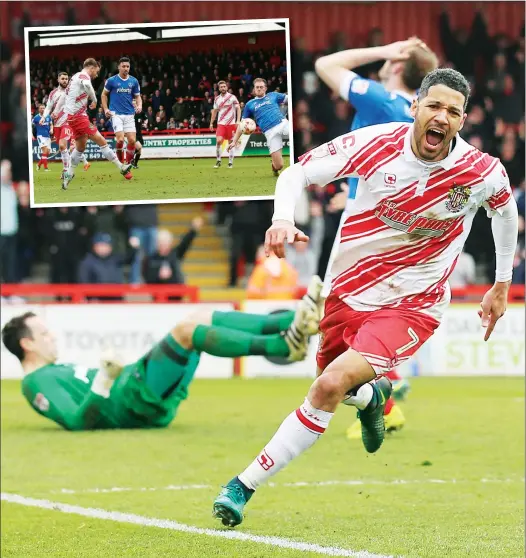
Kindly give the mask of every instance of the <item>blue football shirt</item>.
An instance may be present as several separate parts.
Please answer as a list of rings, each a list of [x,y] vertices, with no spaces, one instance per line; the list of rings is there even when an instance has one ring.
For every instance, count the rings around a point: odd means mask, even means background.
[[[104,86],[105,90],[109,92],[110,95],[109,110],[117,115],[135,115],[135,110],[133,102],[136,95],[140,95],[140,88],[138,80],[134,77],[129,75],[127,79],[123,79],[118,74],[109,78]]]
[[[246,103],[244,108],[242,118],[253,118],[261,130],[265,132],[280,124],[285,118],[280,109],[280,105],[286,102],[287,98],[286,94],[275,92],[271,92],[260,98],[255,98]]]
[[[382,84],[372,80],[363,78],[350,71],[348,78],[341,83],[340,95],[357,109],[351,125],[351,131],[369,126],[394,122],[413,122],[413,118],[410,113],[412,98],[409,94],[399,91],[388,92]],[[349,178],[349,199],[355,199],[358,182],[358,178]]]
[[[44,122],[42,125],[40,124],[41,116],[38,112],[32,121],[35,126],[36,130],[36,135],[48,138],[50,137],[51,118],[49,114],[44,120]]]

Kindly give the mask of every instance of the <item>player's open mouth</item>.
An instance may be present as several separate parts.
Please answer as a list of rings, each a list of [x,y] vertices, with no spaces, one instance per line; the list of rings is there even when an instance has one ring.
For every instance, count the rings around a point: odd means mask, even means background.
[[[441,144],[444,140],[446,136],[445,132],[437,128],[431,128],[426,131],[425,137],[426,145],[427,149],[432,150],[439,148]]]

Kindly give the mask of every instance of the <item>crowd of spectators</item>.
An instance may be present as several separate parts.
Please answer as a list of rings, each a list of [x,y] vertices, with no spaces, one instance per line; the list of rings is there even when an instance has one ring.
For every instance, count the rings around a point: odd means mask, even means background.
[[[86,256],[94,251],[93,240],[98,233],[110,233],[112,240],[110,249],[132,265],[126,281],[136,282],[145,271],[141,266],[141,257],[129,238],[139,238],[139,245],[150,257],[159,271],[167,268],[157,261],[167,250],[151,240],[158,230],[155,206],[148,215],[142,205],[134,218],[132,209],[108,208],[29,210],[28,185],[28,166],[26,136],[26,100],[22,57],[2,44],[0,74],[3,96],[0,110],[3,157],[11,161],[13,181],[19,184],[15,197],[2,162],[2,225],[1,238],[3,279],[19,281],[29,276],[35,262],[46,261],[50,264],[49,281],[63,281],[78,278],[74,272]],[[472,85],[473,95],[467,110],[468,118],[461,134],[467,141],[501,159],[508,172],[520,213],[520,235],[514,278],[515,283],[524,284],[525,262],[524,230],[525,206],[524,151],[525,147],[524,104],[524,23],[519,34],[489,36],[483,13],[477,11],[470,31],[452,28],[445,11],[438,22],[442,44],[441,66],[454,67],[465,73]],[[245,103],[250,97],[250,82],[259,74],[270,80],[270,89],[284,89],[286,69],[283,53],[260,53],[196,54],[193,60],[167,57],[160,62],[143,55],[132,56],[132,73],[140,77],[147,128],[159,127],[158,117],[166,127],[208,127],[210,110],[218,78],[229,79],[232,90]],[[348,130],[355,110],[345,101],[337,98],[319,81],[314,71],[314,62],[318,56],[338,50],[384,44],[382,29],[372,29],[365,45],[351,43],[352,37],[343,33],[335,34],[324,52],[307,52],[300,38],[293,46],[291,63],[294,110],[294,144],[296,156]],[[313,269],[323,276],[342,211],[334,199],[345,194],[345,183],[333,183],[324,188],[313,187],[298,210],[297,223],[314,237],[308,247],[294,246],[289,251],[289,260],[300,278],[309,276]],[[247,275],[258,262],[257,251],[273,210],[270,202],[215,203],[217,222],[229,231],[231,250],[229,285],[239,285],[239,276],[243,271],[242,260],[249,264]],[[477,215],[454,279],[457,285],[494,281],[494,251],[490,223],[482,209]],[[49,66],[38,64],[31,68],[32,107],[44,99],[53,86],[56,62],[48,61]],[[101,80],[96,85],[100,94],[105,78],[116,71],[115,60],[104,60]],[[377,80],[380,64],[372,64],[357,70],[363,76]],[[109,125],[96,108],[92,117],[103,130]],[[74,73],[80,61],[71,60],[64,70]],[[133,222],[139,213],[144,216],[145,222]],[[96,224],[105,219],[113,229]],[[265,272],[276,273],[276,268],[270,266]],[[175,267],[170,273],[179,276]],[[11,209],[17,205],[16,217]]]
[[[229,85],[229,91],[238,97],[242,109],[253,96],[251,87],[255,78],[262,77],[267,80],[269,91],[287,92],[287,66],[284,51],[275,48],[270,50],[214,52],[193,52],[188,55],[166,55],[160,59],[144,54],[131,55],[131,74],[140,82],[143,111],[142,119],[144,131],[164,131],[168,129],[190,129],[208,128],[215,97],[219,94],[218,81],[225,80]],[[71,76],[81,69],[83,60],[77,58],[61,59],[52,58],[44,61],[32,61],[30,69],[31,103],[33,113],[37,111],[40,104],[45,103],[50,92],[56,85],[58,71],[66,71]],[[102,65],[100,75],[93,83],[99,101],[97,107],[88,113],[100,132],[113,132],[111,121],[106,119],[100,103],[100,98],[106,79],[118,72],[117,63],[119,56],[103,57],[100,61]]]

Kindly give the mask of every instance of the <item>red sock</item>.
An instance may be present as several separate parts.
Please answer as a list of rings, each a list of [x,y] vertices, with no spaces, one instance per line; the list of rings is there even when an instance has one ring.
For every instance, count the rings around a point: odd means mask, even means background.
[[[393,398],[391,396],[386,403],[384,411],[384,416],[388,415],[391,411],[395,403],[394,402]]]
[[[39,166],[39,168],[42,164],[42,158],[38,161],[37,166]]]
[[[126,150],[126,159],[127,163],[130,163],[132,161],[135,154],[135,147],[131,148],[130,150],[129,146]]]
[[[391,370],[384,375],[391,380],[401,380],[402,378],[398,373],[396,369],[393,369]]]
[[[122,163],[124,162],[124,154],[123,152],[124,142],[117,142],[116,145],[116,152],[118,160]]]
[[[48,167],[48,162],[47,155],[44,155],[43,157],[42,155],[42,159],[44,167],[46,170]]]

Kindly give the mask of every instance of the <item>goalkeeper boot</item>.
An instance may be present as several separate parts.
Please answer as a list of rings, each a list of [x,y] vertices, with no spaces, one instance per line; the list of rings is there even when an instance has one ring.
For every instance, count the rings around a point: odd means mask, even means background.
[[[215,500],[213,506],[213,516],[221,520],[223,525],[233,527],[240,524],[243,520],[243,511],[244,507],[254,492],[243,485],[236,476],[223,488]]]
[[[321,291],[323,284],[321,280],[318,276],[313,276],[310,282],[307,292],[299,303],[295,313],[294,319],[289,328],[283,334],[285,340],[289,348],[290,353],[287,360],[292,361],[299,361],[304,359],[307,355],[310,336],[314,335],[318,332],[321,313]]]
[[[401,410],[399,405],[394,404],[389,413],[384,416],[385,429],[386,433],[398,431],[402,429],[406,421],[405,417]]]
[[[132,167],[131,163],[126,163],[128,164],[123,164],[122,168],[121,168],[120,172],[124,177],[124,178],[128,180],[132,179],[132,175],[130,171],[130,170]]]
[[[400,380],[396,380],[392,381],[393,387],[393,398],[397,401],[401,401],[405,400],[411,388],[409,383],[405,378]]]
[[[358,411],[358,417],[361,423],[362,431],[362,442],[367,452],[374,453],[379,449],[383,442],[385,434],[384,411],[385,406],[392,393],[392,383],[387,377],[383,376],[371,383],[373,390],[373,395],[371,400],[365,409]]]

